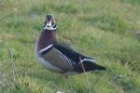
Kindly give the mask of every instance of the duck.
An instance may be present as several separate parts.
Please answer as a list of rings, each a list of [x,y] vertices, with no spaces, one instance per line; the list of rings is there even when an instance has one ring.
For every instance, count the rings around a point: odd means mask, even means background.
[[[102,70],[106,70],[106,68],[97,64],[95,59],[92,58],[84,55],[81,53],[76,51],[69,46],[65,44],[60,44],[57,39],[57,28],[58,28],[53,14],[47,14],[45,20],[44,24],[43,29],[40,34],[36,41],[35,48],[35,53],[37,58],[39,62],[43,66],[47,69],[53,72],[58,73],[64,74],[66,75],[82,73],[91,71]]]

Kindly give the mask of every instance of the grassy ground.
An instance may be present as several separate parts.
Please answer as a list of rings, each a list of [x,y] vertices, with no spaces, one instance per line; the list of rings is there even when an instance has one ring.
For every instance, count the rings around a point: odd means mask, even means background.
[[[62,91],[62,93],[127,93],[140,93],[140,28],[140,0],[54,0],[56,1],[48,0],[0,0],[0,64],[5,64],[15,59],[16,70],[18,71],[18,77],[16,80],[16,84],[9,89],[1,89],[0,91],[4,93],[55,93],[58,91]],[[51,13],[55,15],[59,27],[58,30],[58,37],[59,41],[65,43],[69,45],[76,50],[81,52],[94,58],[99,62],[97,63],[104,66],[109,69],[104,72],[92,72],[86,73],[89,81],[89,87],[84,74],[82,74],[71,76],[67,79],[61,77],[60,78],[58,74],[52,73],[42,67],[37,61],[35,57],[34,50],[34,44],[37,37],[41,31],[44,22],[44,18],[47,13]],[[8,51],[12,54],[12,58],[11,60]],[[10,69],[7,73],[11,73]]]

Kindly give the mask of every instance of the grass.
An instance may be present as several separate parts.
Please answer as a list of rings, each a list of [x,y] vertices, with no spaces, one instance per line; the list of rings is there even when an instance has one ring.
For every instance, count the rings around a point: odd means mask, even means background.
[[[51,93],[55,93],[58,91],[62,91],[62,93],[85,93],[89,92],[89,89],[93,93],[140,93],[140,64],[140,26],[140,9],[139,11],[140,5],[139,0],[105,0],[107,1],[99,0],[70,0],[58,0],[54,1],[50,0],[1,0],[0,3],[0,64],[6,64],[12,61],[9,56],[8,49],[10,49],[13,56],[11,57],[16,58],[14,63],[18,72],[18,80],[14,81],[17,84],[13,84],[10,88],[6,89],[0,89],[0,92],[5,93],[44,93],[48,92]],[[86,73],[87,77],[89,81],[90,89],[89,88],[84,74],[82,74],[71,76],[67,79],[59,77],[59,75],[55,73],[52,73],[42,67],[37,61],[35,57],[34,51],[34,47],[35,41],[40,32],[41,32],[44,21],[44,18],[47,13],[51,13],[54,14],[57,20],[58,27],[58,38],[59,42],[65,43],[69,45],[76,50],[84,54],[92,57],[96,59],[98,63],[106,67],[109,71],[101,72],[92,72]],[[9,69],[6,74],[10,74],[11,72]]]

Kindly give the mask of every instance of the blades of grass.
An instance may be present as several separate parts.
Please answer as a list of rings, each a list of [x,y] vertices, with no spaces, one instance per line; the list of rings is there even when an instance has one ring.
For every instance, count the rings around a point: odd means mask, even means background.
[[[85,71],[85,69],[82,62],[81,63],[81,59],[80,57],[80,61],[83,71],[84,71],[84,75],[87,83],[87,86],[89,93],[92,93],[91,88],[88,77]]]

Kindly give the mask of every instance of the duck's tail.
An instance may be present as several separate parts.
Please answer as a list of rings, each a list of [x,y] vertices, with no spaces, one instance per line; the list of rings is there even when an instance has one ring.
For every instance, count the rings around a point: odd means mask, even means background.
[[[82,60],[77,64],[74,66],[74,70],[78,72],[84,72],[85,70],[85,72],[89,71],[100,70],[106,70],[106,68],[95,63],[95,60],[91,59],[84,59]]]

